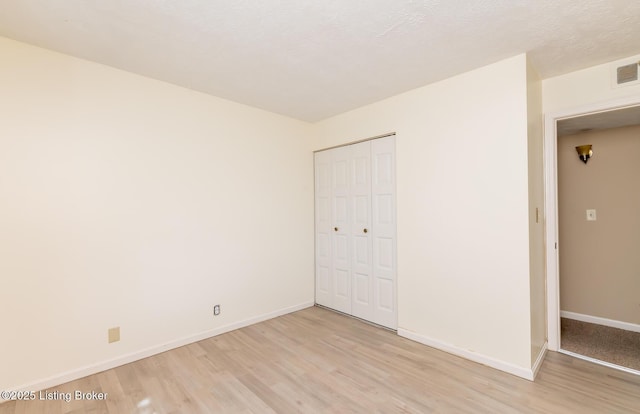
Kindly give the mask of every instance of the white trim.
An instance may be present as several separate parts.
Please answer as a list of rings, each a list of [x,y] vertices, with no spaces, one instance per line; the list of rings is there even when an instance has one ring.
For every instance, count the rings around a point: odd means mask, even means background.
[[[561,349],[557,352],[564,354],[580,359],[604,366],[614,369],[626,372],[632,374],[640,376],[640,371],[630,368],[614,364],[604,361],[589,357],[584,355],[573,353],[573,352]]]
[[[544,360],[548,347],[548,343],[546,342],[545,342],[542,347],[535,362],[534,363],[532,368],[533,374],[533,378],[535,379],[542,364]]]
[[[360,139],[342,144],[340,144],[316,150],[313,151],[314,155],[316,153],[333,149],[343,147],[360,143],[377,139],[384,138],[392,136],[396,136],[396,132],[391,132],[387,133],[368,138]]]
[[[544,159],[545,183],[544,207],[545,211],[545,234],[547,289],[547,333],[549,349],[555,351],[559,349],[560,334],[559,313],[559,276],[557,243],[558,239],[558,232],[557,219],[558,215],[557,192],[557,139],[556,116],[545,115]]]
[[[561,317],[575,320],[590,323],[611,327],[625,330],[640,333],[640,325],[626,322],[609,319],[600,317],[577,313],[566,311],[561,311]]]
[[[14,391],[37,391],[50,388],[81,378],[123,365],[173,349],[245,327],[280,316],[314,306],[312,301],[288,307],[237,322],[171,341],[144,349],[108,360],[79,368],[65,372],[27,384],[15,388]]]
[[[557,192],[557,135],[556,124],[558,120],[580,116],[588,114],[602,112],[640,105],[640,94],[610,101],[602,102],[554,112],[545,115],[544,153],[545,195],[545,218],[546,263],[547,285],[547,326],[548,344],[549,350],[556,351],[560,350],[559,265],[558,250],[555,245],[558,241],[558,215]]]
[[[443,351],[499,370],[528,380],[533,381],[535,376],[533,370],[514,365],[494,358],[461,348],[418,334],[414,332],[399,328],[397,332],[399,336],[406,338]]]

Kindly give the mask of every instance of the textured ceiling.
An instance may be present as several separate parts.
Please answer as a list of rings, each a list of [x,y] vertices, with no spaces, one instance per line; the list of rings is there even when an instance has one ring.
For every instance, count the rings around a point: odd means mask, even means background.
[[[0,5],[0,35],[165,81],[307,121],[315,121],[524,52],[529,52],[533,64],[544,78],[640,53],[640,0],[322,0],[1,0]]]

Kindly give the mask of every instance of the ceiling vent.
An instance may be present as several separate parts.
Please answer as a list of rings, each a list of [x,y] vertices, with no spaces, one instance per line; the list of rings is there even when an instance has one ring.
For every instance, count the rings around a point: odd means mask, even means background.
[[[616,87],[628,86],[640,84],[639,69],[640,63],[637,58],[632,60],[626,59],[628,60],[615,62],[612,66],[613,72],[613,86]]]
[[[638,80],[638,63],[633,63],[628,65],[622,66],[617,68],[617,84],[621,84]]]

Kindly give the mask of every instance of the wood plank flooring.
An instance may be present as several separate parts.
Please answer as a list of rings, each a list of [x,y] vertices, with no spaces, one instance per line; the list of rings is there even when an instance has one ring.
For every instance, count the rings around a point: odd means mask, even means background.
[[[59,401],[8,402],[0,405],[0,414],[37,413],[609,413],[640,413],[640,377],[549,351],[536,381],[532,382],[471,362],[402,338],[393,333],[321,308],[314,307],[205,340],[59,386],[49,391],[65,392],[92,391],[109,393],[104,401]]]

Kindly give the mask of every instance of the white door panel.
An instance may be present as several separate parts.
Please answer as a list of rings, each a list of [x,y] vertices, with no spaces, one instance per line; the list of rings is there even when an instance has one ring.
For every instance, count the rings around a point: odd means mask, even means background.
[[[371,141],[372,155],[372,222],[372,236],[374,240],[374,263],[372,273],[374,287],[374,315],[373,322],[393,329],[397,329],[396,278],[396,221],[395,198],[395,137],[386,137]]]
[[[374,224],[377,225],[392,225],[393,227],[395,221],[393,203],[394,205],[394,201],[393,194],[387,193],[383,193],[381,194],[377,194],[373,199],[374,204],[373,208],[376,213],[375,218],[376,220]]]
[[[374,316],[373,295],[371,251],[372,247],[369,229],[371,225],[371,142],[363,142],[349,146],[353,149],[351,169],[353,173],[351,184],[351,206],[352,217],[351,226],[353,253],[352,257],[353,281],[354,288],[353,292],[352,311],[353,315],[369,321]]]
[[[338,228],[343,227],[343,231],[347,231],[350,230],[344,227],[349,226],[349,197],[346,195],[334,195],[333,200],[333,225]]]
[[[334,236],[334,247],[335,245],[334,254],[334,259],[339,265],[339,267],[347,269],[349,268],[349,261],[350,257],[348,236],[343,233],[335,233]]]
[[[360,187],[368,189],[370,185],[370,143],[368,142],[353,145],[353,149],[354,157],[352,161],[353,175],[353,186],[356,188]]]
[[[393,281],[389,279],[379,278],[377,280],[377,291],[378,295],[377,299],[380,309],[387,312],[392,312],[394,307],[393,292]]]
[[[335,293],[333,299],[333,304],[332,308],[342,312],[350,314],[351,312],[351,296],[350,292],[351,290],[350,271],[343,269],[334,269],[335,281]]]
[[[351,315],[351,267],[350,224],[351,220],[350,203],[350,186],[352,174],[350,169],[351,155],[350,147],[341,147],[329,151],[331,159],[332,195],[332,217],[331,232],[333,260],[332,259],[333,287],[332,308]]]
[[[315,240],[316,252],[316,303],[326,306],[331,307],[333,292],[332,287],[333,283],[331,274],[332,268],[331,226],[332,222],[331,218],[332,204],[331,196],[332,192],[331,167],[331,155],[326,152],[315,153],[315,228],[316,236]]]
[[[317,259],[323,262],[329,262],[331,257],[330,235],[326,232],[317,235],[316,239],[317,247],[317,254],[316,252]]]
[[[334,189],[347,189],[349,185],[349,166],[348,151],[345,151],[343,147],[339,149],[336,149],[335,156],[333,160],[333,183]]]
[[[327,267],[318,264],[316,279],[317,277],[316,290],[316,297],[330,297],[331,293],[331,283],[329,273],[330,275],[330,269]],[[325,306],[329,306],[328,304]]]
[[[395,283],[393,280],[377,277],[375,281],[375,292],[376,296],[375,300],[376,304],[375,323],[394,329],[397,327],[397,316],[395,296]]]
[[[354,308],[357,306],[363,306],[368,307],[371,302],[370,293],[371,293],[369,287],[371,286],[370,279],[370,275],[364,274],[354,273],[354,293],[353,297],[354,303]]]
[[[382,272],[392,272],[394,268],[394,258],[393,245],[394,247],[393,239],[389,238],[380,237],[376,237],[375,243],[375,247],[374,256],[376,259],[374,265],[377,271]]]
[[[316,198],[316,205],[317,209],[316,212],[317,216],[317,220],[322,223],[329,224],[331,220],[331,202],[330,197],[326,196],[321,196]]]
[[[383,186],[387,186],[388,191],[394,186],[393,155],[393,149],[386,145],[379,143],[375,143],[375,150],[385,152],[379,152],[374,155],[375,173],[373,174],[374,180],[374,184],[379,188],[383,188]]]
[[[356,233],[362,232],[365,227],[366,229],[368,225],[369,227],[370,222],[371,200],[369,195],[360,194],[353,197],[353,232]]]
[[[396,249],[395,234],[396,230],[395,205],[395,150],[394,137],[386,137],[316,153],[316,303],[395,329],[397,325],[396,280]]]
[[[370,250],[369,241],[367,236],[357,235],[353,236],[354,240],[353,258],[353,262],[355,266],[361,266],[367,268],[371,267],[370,254]]]

